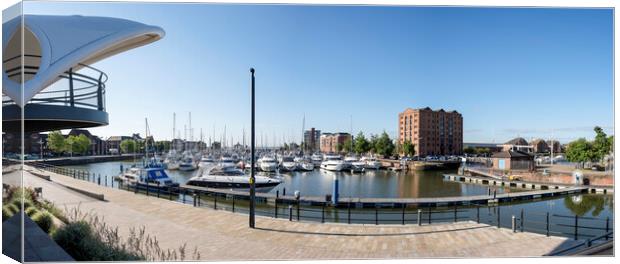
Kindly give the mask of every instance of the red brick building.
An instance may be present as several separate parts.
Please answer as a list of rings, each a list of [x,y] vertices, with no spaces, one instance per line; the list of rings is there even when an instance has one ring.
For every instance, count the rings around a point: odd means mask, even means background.
[[[333,153],[338,152],[338,145],[340,144],[344,144],[344,142],[348,139],[352,139],[350,134],[348,133],[323,133],[320,137],[320,151],[324,153]]]
[[[398,114],[398,125],[399,141],[402,145],[407,139],[415,145],[416,155],[424,156],[429,155],[458,155],[462,154],[463,148],[463,119],[461,114],[456,111],[447,112],[442,109],[434,111],[428,107],[421,109],[414,109],[408,108],[403,112]]]

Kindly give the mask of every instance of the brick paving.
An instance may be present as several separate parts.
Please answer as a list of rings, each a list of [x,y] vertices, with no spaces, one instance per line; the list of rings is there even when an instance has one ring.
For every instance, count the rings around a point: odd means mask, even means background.
[[[531,233],[513,233],[509,230],[471,222],[463,222],[446,224],[391,226],[331,224],[296,222],[257,216],[256,229],[249,229],[247,215],[203,208],[196,208],[179,203],[99,186],[95,184],[51,173],[51,183],[26,172],[24,180],[26,186],[43,187],[43,197],[53,202],[61,208],[73,208],[79,206],[82,211],[91,211],[103,217],[108,224],[119,227],[120,235],[126,235],[131,227],[144,226],[149,234],[156,236],[163,248],[174,248],[186,242],[188,251],[196,247],[201,254],[201,260],[265,260],[340,259],[409,258],[458,257],[498,257],[541,256],[557,248],[572,244],[571,240],[561,237],[552,237]],[[62,185],[66,185],[86,191],[103,194],[106,201],[100,201],[70,190]],[[6,184],[8,178],[5,174],[3,178]],[[16,178],[19,173],[10,173]]]

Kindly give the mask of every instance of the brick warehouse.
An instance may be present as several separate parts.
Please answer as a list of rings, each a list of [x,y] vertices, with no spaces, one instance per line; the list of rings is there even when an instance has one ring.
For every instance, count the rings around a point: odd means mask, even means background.
[[[463,148],[463,119],[461,114],[456,111],[447,112],[442,109],[434,111],[428,107],[420,109],[416,109],[408,108],[398,115],[398,125],[399,141],[402,145],[407,139],[415,145],[416,155],[422,156],[431,155],[458,155],[462,154]]]

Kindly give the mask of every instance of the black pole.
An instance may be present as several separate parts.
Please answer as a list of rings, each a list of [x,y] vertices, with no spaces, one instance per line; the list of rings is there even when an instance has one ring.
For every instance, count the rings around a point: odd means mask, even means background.
[[[348,204],[348,224],[351,224],[351,199]]]
[[[546,215],[546,235],[548,238],[549,234],[549,212],[547,212]]]
[[[401,221],[403,226],[405,223],[405,216],[406,204],[403,203],[402,206],[402,218]]]
[[[578,240],[578,215],[575,215],[574,232],[574,240]]]
[[[524,230],[524,209],[521,209],[520,222],[520,231],[523,232]]]
[[[255,161],[255,69],[250,67],[251,79],[251,161],[250,190],[250,201],[249,224],[250,228],[254,228],[255,226],[255,165],[254,167]]]

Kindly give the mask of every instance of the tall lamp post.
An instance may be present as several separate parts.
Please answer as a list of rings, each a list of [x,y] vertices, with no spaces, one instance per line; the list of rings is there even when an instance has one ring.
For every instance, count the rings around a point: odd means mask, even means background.
[[[251,143],[251,170],[250,181],[250,201],[249,224],[250,228],[255,228],[255,164],[255,103],[255,72],[254,68],[250,68],[251,78]]]

